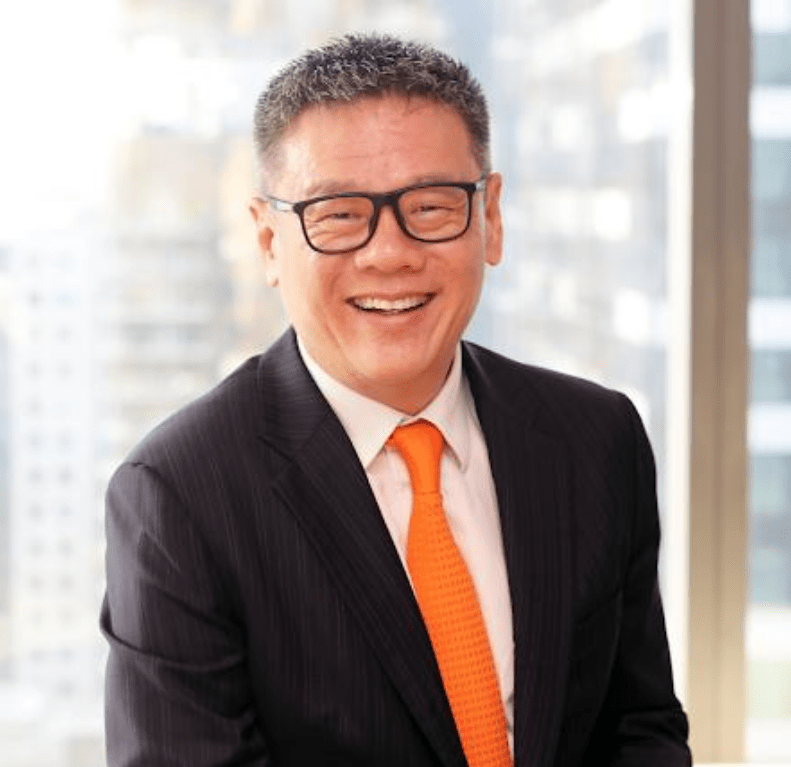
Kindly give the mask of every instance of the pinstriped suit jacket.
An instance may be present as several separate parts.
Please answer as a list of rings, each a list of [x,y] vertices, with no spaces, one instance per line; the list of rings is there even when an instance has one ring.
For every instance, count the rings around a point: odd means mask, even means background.
[[[107,590],[101,621],[110,646],[105,697],[109,767],[180,767],[294,765],[405,765],[463,767],[465,760],[419,610],[364,473],[345,432],[306,371],[290,330],[265,354],[249,361],[211,392],[159,426],[114,474],[107,495]],[[463,359],[488,447],[500,510],[513,611],[515,654],[515,763],[521,767],[677,766],[690,764],[686,719],[673,693],[668,652],[656,578],[658,531],[652,455],[638,417],[626,397],[588,383],[515,363],[467,343]]]

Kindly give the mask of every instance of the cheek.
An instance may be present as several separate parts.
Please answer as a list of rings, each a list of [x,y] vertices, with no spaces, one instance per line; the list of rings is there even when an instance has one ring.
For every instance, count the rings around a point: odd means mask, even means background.
[[[482,257],[470,259],[466,269],[457,273],[456,278],[456,284],[460,303],[466,305],[477,302],[482,287],[485,271],[484,262]]]
[[[482,259],[470,263],[467,268],[461,271],[457,270],[453,276],[453,311],[448,313],[448,319],[451,319],[454,331],[462,332],[469,322],[479,301],[484,275],[484,269]]]
[[[310,257],[295,257],[282,267],[280,288],[290,316],[308,319],[313,324],[326,324],[333,311],[333,274]]]

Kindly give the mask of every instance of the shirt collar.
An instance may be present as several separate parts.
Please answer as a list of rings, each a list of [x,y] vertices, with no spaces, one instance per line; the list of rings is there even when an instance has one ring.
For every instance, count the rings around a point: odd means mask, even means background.
[[[310,374],[340,421],[348,435],[363,467],[367,470],[371,463],[383,448],[387,440],[397,426],[420,419],[428,420],[440,429],[447,444],[462,467],[466,466],[469,454],[470,421],[473,416],[471,396],[463,384],[461,345],[457,346],[450,373],[437,396],[418,415],[410,416],[355,391],[326,373],[310,355],[298,336],[298,345],[300,353]]]

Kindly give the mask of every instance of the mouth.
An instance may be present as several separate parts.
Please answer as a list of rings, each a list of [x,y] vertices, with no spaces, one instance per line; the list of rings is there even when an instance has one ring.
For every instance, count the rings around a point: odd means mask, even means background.
[[[418,294],[420,295],[409,296],[396,299],[388,299],[373,297],[362,297],[350,299],[350,303],[356,308],[362,311],[388,315],[394,315],[401,314],[417,310],[424,306],[433,298],[433,294]]]

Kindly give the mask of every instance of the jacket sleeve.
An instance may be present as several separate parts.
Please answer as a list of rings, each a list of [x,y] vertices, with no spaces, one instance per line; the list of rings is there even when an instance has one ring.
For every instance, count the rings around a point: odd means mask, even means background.
[[[583,761],[584,767],[689,767],[692,758],[687,744],[688,732],[687,719],[674,693],[669,650],[657,577],[659,531],[653,454],[641,422],[631,403],[624,397],[631,423],[634,474],[632,483],[631,524],[627,561],[622,586],[622,607],[619,637],[607,695]]]
[[[107,668],[105,706],[108,767],[202,767],[236,764],[252,767],[271,767],[257,717],[248,676],[244,631],[235,608],[232,589],[224,583],[209,546],[174,493],[154,469],[141,463],[128,463],[121,466],[112,479],[107,494],[107,589],[100,622],[110,647]]]

